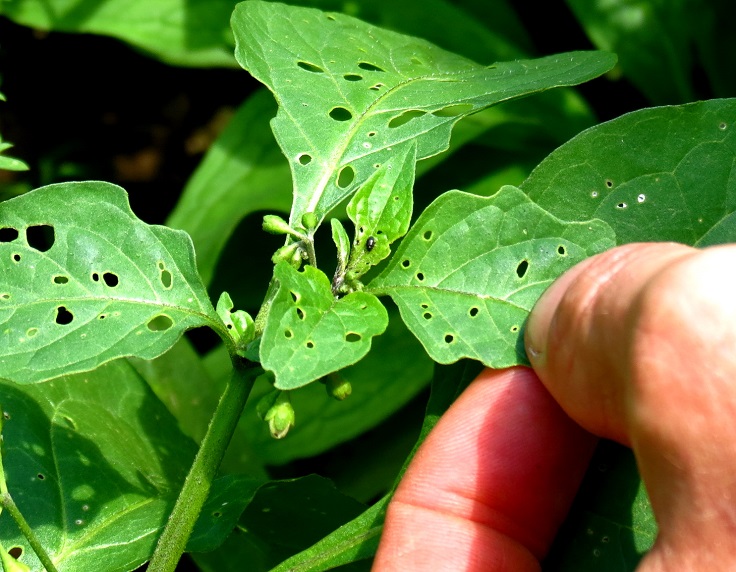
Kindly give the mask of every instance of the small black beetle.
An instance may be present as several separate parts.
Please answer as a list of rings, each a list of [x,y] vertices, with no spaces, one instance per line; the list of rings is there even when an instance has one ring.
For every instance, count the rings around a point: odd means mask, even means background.
[[[372,251],[375,246],[376,242],[376,240],[373,236],[369,236],[366,241],[366,251],[370,252],[371,251]]]

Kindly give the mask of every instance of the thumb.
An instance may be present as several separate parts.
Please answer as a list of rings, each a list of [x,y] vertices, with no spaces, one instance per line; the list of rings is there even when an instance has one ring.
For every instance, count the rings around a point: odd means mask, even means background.
[[[541,380],[568,415],[591,432],[632,446],[661,530],[656,545],[642,564],[642,570],[727,570],[736,566],[736,509],[732,500],[736,495],[736,433],[733,429],[736,416],[736,297],[736,245],[696,250],[677,244],[630,244],[587,260],[559,279],[538,302],[527,323],[526,340],[530,360]]]

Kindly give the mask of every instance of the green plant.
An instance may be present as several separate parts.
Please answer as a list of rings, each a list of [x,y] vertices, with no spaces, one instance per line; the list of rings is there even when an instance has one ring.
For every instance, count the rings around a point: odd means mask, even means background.
[[[387,401],[380,415],[394,411],[428,381],[432,362],[458,365],[437,367],[419,442],[481,363],[495,368],[527,363],[521,342],[525,317],[548,283],[577,261],[618,244],[640,240],[674,240],[701,246],[733,240],[734,99],[639,111],[581,133],[549,155],[519,186],[499,185],[498,175],[477,181],[472,194],[453,190],[439,196],[412,222],[414,195],[415,174],[436,164],[438,154],[479,137],[506,118],[496,104],[558,87],[576,85],[611,70],[616,57],[604,52],[577,52],[485,67],[420,40],[374,27],[344,15],[251,0],[238,5],[232,17],[236,61],[271,90],[279,105],[272,131],[289,164],[270,167],[272,101],[260,92],[247,101],[188,186],[168,223],[191,230],[199,259],[186,232],[142,223],[130,210],[124,190],[107,182],[57,183],[0,203],[0,369],[8,488],[1,472],[2,506],[18,520],[0,519],[0,541],[33,570],[42,568],[28,543],[64,570],[131,570],[153,556],[150,570],[174,570],[183,550],[194,553],[201,569],[227,569],[247,561],[262,568],[320,570],[369,558],[375,549],[388,494],[367,509],[319,477],[268,481],[265,464],[310,453],[310,435],[291,446],[258,442],[254,408],[259,410],[273,436],[284,437],[295,422],[326,407],[313,382],[323,380],[330,395],[343,399],[396,351],[402,378],[373,381],[377,396],[357,395],[333,407],[348,413],[318,445],[325,448],[371,428],[371,399]],[[284,236],[264,302],[252,315],[238,309],[225,291],[213,306],[206,289],[229,235],[243,215],[260,210],[289,210],[288,222],[275,214],[264,217],[263,229]],[[180,335],[200,325],[213,329],[223,344],[202,361]],[[564,92],[515,109],[519,115],[545,105],[573,121],[578,101]],[[325,264],[317,239],[332,231],[337,261]],[[20,3],[7,12],[22,22],[40,8]],[[258,168],[228,166],[233,147]],[[654,534],[651,523],[641,527],[639,553]],[[216,474],[233,434],[228,473]],[[293,183],[292,201],[282,191],[289,169]],[[161,57],[182,63],[186,50],[173,57],[170,44]],[[238,428],[238,419],[257,378],[256,388]],[[422,345],[409,340],[401,320]],[[200,441],[199,450],[180,430]],[[235,190],[241,176],[249,185]]]

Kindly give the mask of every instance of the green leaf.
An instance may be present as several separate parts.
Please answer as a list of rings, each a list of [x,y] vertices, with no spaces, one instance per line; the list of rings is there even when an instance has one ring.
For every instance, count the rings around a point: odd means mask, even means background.
[[[22,386],[0,381],[4,418],[4,458],[8,485],[15,502],[60,570],[103,570],[110,572],[133,570],[148,559],[196,450],[193,443],[179,432],[175,421],[126,361],[118,360],[87,374],[58,379],[44,384]],[[0,516],[0,542],[7,546],[22,546],[24,554],[21,560],[35,571],[43,568],[7,513]]]
[[[50,185],[0,204],[0,363],[0,377],[22,383],[38,382],[62,375],[89,370],[120,356],[156,357],[171,347],[185,329],[208,325],[227,335],[212,306],[197,274],[191,242],[185,233],[143,223],[131,211],[124,190],[109,183],[87,182]]]
[[[333,296],[329,280],[320,270],[308,265],[300,273],[284,262],[275,267],[275,276],[280,284],[268,316],[261,343],[262,366],[276,374],[275,386],[280,389],[294,389],[358,361],[369,351],[372,337],[381,334],[387,326],[388,317],[385,309],[375,296],[359,292],[352,293],[338,300]]]
[[[0,169],[15,171],[23,171],[29,169],[28,165],[22,161],[11,157],[0,155]],[[12,144],[3,141],[0,135],[0,154],[12,147]]]
[[[18,23],[42,30],[99,34],[118,38],[164,61],[175,65],[208,67],[219,66],[235,67],[232,52],[233,41],[228,25],[228,19],[236,0],[158,0],[151,2],[144,0],[97,0],[91,4],[86,0],[51,0],[40,2],[33,0],[4,0],[0,5],[0,13]]]
[[[441,363],[450,363],[464,357],[476,359],[488,366],[497,368],[526,363],[522,330],[526,317],[539,296],[556,277],[582,259],[614,246],[614,236],[609,227],[603,222],[566,223],[554,217],[532,202],[518,189],[507,185],[489,199],[453,190],[439,197],[420,216],[383,272],[367,286],[366,291],[390,295],[400,308],[402,317],[433,359]]]
[[[691,0],[615,0],[608,2],[591,2],[587,0],[566,0],[568,4],[597,48],[617,53],[623,73],[655,104],[684,103],[694,99],[691,77],[692,64],[689,28],[691,16]]]
[[[618,244],[642,241],[675,241],[697,246],[736,241],[736,178],[732,175],[736,153],[736,99],[706,101],[682,106],[645,109],[628,114],[585,131],[555,151],[536,168],[521,187],[533,201],[556,216],[566,220],[602,219],[614,229]]]
[[[291,178],[287,163],[275,142],[268,122],[276,110],[272,97],[264,90],[260,90],[243,103],[189,180],[176,207],[167,220],[167,225],[184,230],[191,236],[198,254],[198,269],[206,285],[210,283],[220,254],[230,236],[242,218],[251,213],[261,210],[271,210],[287,212],[291,203]]]
[[[359,277],[390,255],[390,244],[405,235],[410,225],[413,203],[412,196],[416,158],[416,147],[413,143],[404,145],[364,183],[348,203],[347,213],[355,226],[355,237],[347,271],[354,279]]]
[[[294,224],[306,212],[314,212],[321,218],[361,185],[379,165],[384,164],[398,144],[417,138],[419,160],[447,149],[451,128],[461,117],[497,103],[558,86],[573,85],[600,75],[612,66],[616,58],[612,54],[579,52],[534,60],[495,64],[489,68],[442,50],[425,41],[380,29],[346,16],[252,0],[238,5],[231,20],[236,39],[236,57],[241,65],[273,91],[281,107],[271,126],[292,168],[295,189],[290,221]],[[306,94],[319,94],[319,98],[304,98]]]
[[[340,493],[329,480],[314,474],[299,479],[270,482],[260,488],[241,516],[238,527],[222,548],[212,554],[194,554],[195,559],[203,571],[229,572],[242,570],[246,562],[249,570],[268,570],[289,556],[304,549],[361,513],[365,507],[353,499]]]

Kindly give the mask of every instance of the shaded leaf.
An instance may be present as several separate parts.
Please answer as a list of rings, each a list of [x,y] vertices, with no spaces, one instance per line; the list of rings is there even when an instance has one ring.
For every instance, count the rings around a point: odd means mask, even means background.
[[[614,443],[605,441],[600,443],[566,521],[557,536],[543,568],[551,572],[574,570],[593,570],[605,572],[633,572],[644,554],[651,548],[657,535],[657,527],[644,486],[639,477],[634,456],[630,449]]]
[[[92,369],[120,356],[155,357],[170,348],[185,329],[205,325],[224,330],[197,275],[191,242],[185,233],[143,223],[131,211],[124,190],[109,183],[87,182],[50,185],[0,204],[0,366],[0,377],[22,383],[32,383],[63,375]]]
[[[3,152],[11,148],[12,144],[3,141],[1,136],[0,138],[0,169],[15,171],[19,171],[28,170],[28,165],[22,161],[8,156],[2,155]]]
[[[420,216],[383,272],[367,285],[366,291],[390,295],[400,308],[402,317],[433,359],[441,363],[450,363],[464,357],[476,359],[488,366],[499,368],[526,362],[522,330],[526,317],[539,296],[556,277],[576,263],[615,245],[614,234],[604,222],[567,223],[554,217],[532,202],[517,188],[506,186],[490,199],[452,190],[439,197]]]
[[[558,86],[573,85],[599,75],[611,67],[616,59],[612,54],[580,52],[523,62],[500,63],[487,68],[445,51],[425,41],[382,30],[346,16],[252,0],[238,5],[231,20],[236,39],[236,57],[241,65],[273,91],[281,107],[272,124],[277,139],[291,165],[295,189],[290,221],[295,224],[305,212],[314,212],[321,218],[352,192],[393,152],[393,147],[410,139],[417,139],[417,158],[426,158],[447,149],[452,125],[463,116],[500,102]],[[306,100],[305,94],[319,95]]]
[[[179,432],[175,421],[126,361],[118,360],[87,374],[58,379],[44,384],[20,386],[0,381],[4,417],[4,458],[8,484],[13,498],[61,572],[81,570],[129,571],[148,559],[196,451],[193,443]],[[8,514],[0,515],[0,541],[7,546],[22,546],[24,553],[21,560],[37,572],[43,568]]]
[[[694,100],[693,86],[690,81],[692,64],[689,27],[692,1],[688,0],[616,0],[605,2],[591,2],[587,0],[566,0],[596,47],[614,52],[618,55],[623,73],[655,104],[682,103]]]
[[[273,100],[265,90],[260,90],[243,103],[189,180],[176,207],[167,220],[167,225],[185,230],[191,236],[198,254],[198,269],[206,285],[211,281],[220,253],[240,220],[249,214],[261,210],[288,212],[291,201],[292,184],[288,164],[274,140],[269,121],[276,111]]]
[[[369,351],[372,337],[383,332],[388,324],[388,317],[385,309],[375,296],[360,292],[350,294],[338,300],[333,296],[329,280],[320,270],[308,265],[300,273],[284,262],[275,266],[275,276],[279,283],[279,288],[269,312],[261,343],[260,353],[263,367],[275,373],[276,377],[275,386],[280,389],[294,389],[358,361]]]
[[[194,554],[195,559],[202,570],[222,572],[242,570],[245,562],[250,570],[268,570],[289,556],[309,546],[359,514],[364,509],[363,505],[339,492],[330,481],[315,474],[298,479],[267,483],[260,488],[241,516],[238,528],[221,549],[211,554]]]
[[[615,230],[617,244],[641,241],[673,241],[700,246],[736,241],[736,180],[734,170],[736,163],[736,99],[706,101],[682,106],[645,109],[628,114],[585,131],[555,151],[536,168],[521,187],[533,201],[556,216],[566,220],[602,219]]]

